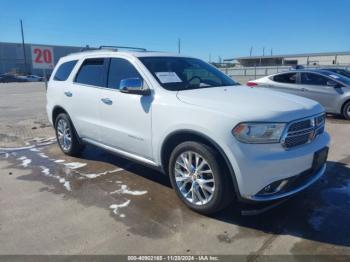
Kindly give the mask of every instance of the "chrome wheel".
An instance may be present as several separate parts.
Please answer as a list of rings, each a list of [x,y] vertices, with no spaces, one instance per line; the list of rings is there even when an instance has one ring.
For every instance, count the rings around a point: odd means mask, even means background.
[[[348,117],[350,118],[350,106],[348,106],[347,111],[348,112],[346,112]]]
[[[211,168],[207,161],[204,158],[204,157],[197,153],[192,151],[185,151],[178,156],[176,160],[174,169],[176,185],[184,198],[191,203],[197,205],[203,205],[208,203],[212,198],[214,193],[215,187],[215,183],[213,173]]]
[[[58,141],[60,145],[64,151],[69,151],[72,145],[72,137],[70,128],[68,122],[64,119],[60,118],[57,124],[57,133]]]

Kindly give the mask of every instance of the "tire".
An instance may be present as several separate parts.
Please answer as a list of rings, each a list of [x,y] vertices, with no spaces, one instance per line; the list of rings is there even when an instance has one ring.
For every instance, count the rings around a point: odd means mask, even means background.
[[[348,101],[348,103],[347,101],[343,107],[342,113],[344,118],[348,120],[350,120],[350,101]]]
[[[55,122],[55,126],[56,136],[57,142],[63,153],[64,153],[71,156],[75,156],[80,154],[84,148],[80,141],[76,131],[69,117],[66,113],[61,113],[56,117]],[[69,136],[62,136],[62,133],[64,133]],[[68,138],[68,137],[70,137],[70,143]]]
[[[219,158],[216,152],[210,147],[204,144],[196,142],[184,142],[175,147],[171,154],[168,168],[171,184],[179,198],[190,208],[197,212],[204,214],[211,214],[219,211],[227,207],[234,198],[233,195],[233,190],[231,181],[227,174],[224,173],[224,169],[220,167]],[[191,164],[187,166],[184,158],[192,159]],[[202,163],[201,157],[205,162],[199,170]],[[197,192],[192,191],[196,189]]]

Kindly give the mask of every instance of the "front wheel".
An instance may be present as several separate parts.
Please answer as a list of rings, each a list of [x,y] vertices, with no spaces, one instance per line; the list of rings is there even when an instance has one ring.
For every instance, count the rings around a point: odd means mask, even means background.
[[[343,112],[342,112],[345,119],[350,120],[350,101],[348,101],[343,107]]]
[[[170,157],[169,168],[169,174],[172,185],[180,199],[190,208],[200,213],[208,214],[214,213],[224,208],[230,203],[233,198],[233,191],[229,189],[231,188],[231,182],[220,166],[216,152],[211,148],[204,144],[196,142],[185,142],[178,145],[173,151]]]

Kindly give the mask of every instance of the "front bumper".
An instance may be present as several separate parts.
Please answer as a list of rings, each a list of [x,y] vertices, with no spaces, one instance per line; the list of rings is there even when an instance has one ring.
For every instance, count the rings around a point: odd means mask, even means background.
[[[326,168],[326,164],[324,164],[317,172],[313,173],[312,174],[312,175],[305,179],[303,179],[303,182],[297,184],[288,190],[286,191],[279,192],[275,194],[267,195],[257,195],[247,196],[248,199],[256,202],[267,201],[279,200],[279,199],[291,196],[307,188],[317,181],[325,172]],[[302,176],[305,174],[301,174],[297,176],[294,178],[297,179]],[[308,172],[313,172],[311,171],[307,171],[305,172],[306,174],[304,175],[309,175]]]
[[[330,138],[326,131],[320,135],[311,143],[288,150],[284,149],[281,144],[245,144],[232,140],[231,141],[227,155],[234,171],[237,187],[238,197],[241,201],[250,202],[264,202],[282,199],[297,193],[308,187],[320,178],[325,172],[326,166],[324,165],[318,170],[313,172],[305,179],[293,187],[288,187],[288,190],[282,190],[273,194],[263,195],[259,194],[262,189],[271,184],[277,181],[288,180],[299,176],[312,169],[313,161],[315,152],[329,146]]]

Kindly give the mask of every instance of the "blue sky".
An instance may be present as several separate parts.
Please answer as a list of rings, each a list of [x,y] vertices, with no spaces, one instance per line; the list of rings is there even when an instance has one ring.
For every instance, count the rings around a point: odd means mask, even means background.
[[[106,45],[126,45],[144,47],[153,50],[177,51],[177,39],[181,37],[182,47],[182,52],[208,60],[210,53],[213,61],[217,61],[219,56],[224,58],[249,55],[249,48],[253,46],[253,55],[261,55],[264,46],[268,55],[272,47],[274,54],[333,51],[350,51],[350,1],[346,0],[243,0],[239,1],[229,0],[174,0],[170,1],[162,0],[84,0],[57,0],[53,1],[41,0],[30,1],[8,0],[0,0],[1,5],[0,26],[0,41],[15,42],[21,42],[19,19],[23,19],[26,43],[70,45],[87,45],[93,46]]]

